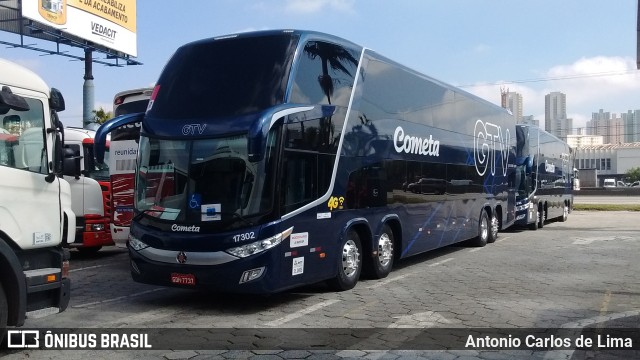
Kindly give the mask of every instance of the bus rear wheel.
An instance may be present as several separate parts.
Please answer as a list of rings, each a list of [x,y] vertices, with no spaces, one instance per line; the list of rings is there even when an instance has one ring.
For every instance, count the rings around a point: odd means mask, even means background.
[[[374,253],[371,259],[367,264],[366,274],[369,278],[376,279],[384,278],[388,276],[392,269],[395,254],[394,249],[394,241],[395,241],[393,233],[390,227],[385,224],[377,242],[374,247]]]
[[[530,230],[534,230],[534,231],[538,229],[539,221],[539,216],[537,210],[536,213],[536,217],[534,221],[532,223],[528,224],[528,229]]]
[[[482,209],[479,219],[478,228],[478,236],[472,240],[471,245],[478,247],[484,247],[488,242],[491,230],[490,227],[489,217],[485,209]]]
[[[491,215],[489,236],[487,240],[488,243],[494,243],[497,239],[500,226],[500,223],[496,214],[496,212],[494,209],[493,215],[492,217]]]
[[[569,207],[567,203],[564,203],[563,210],[563,214],[561,218],[561,222],[563,222],[567,221],[569,212]]]
[[[335,278],[328,281],[328,285],[333,289],[337,291],[343,291],[353,289],[358,282],[362,269],[362,248],[359,236],[356,231],[350,230],[345,237],[341,245],[341,255],[340,253],[337,260],[338,272]]]

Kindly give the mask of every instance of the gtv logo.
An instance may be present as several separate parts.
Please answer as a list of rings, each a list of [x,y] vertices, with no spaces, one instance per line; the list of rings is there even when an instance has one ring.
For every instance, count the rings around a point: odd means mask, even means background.
[[[189,125],[184,125],[182,128],[182,134],[185,135],[197,135],[202,135],[207,125],[208,124],[187,124]]]
[[[486,123],[481,120],[477,120],[475,124],[474,135],[475,133],[474,148],[474,155],[475,165],[478,175],[483,176],[489,168],[492,176],[496,174],[496,160],[497,154],[501,154],[500,158],[503,176],[506,176],[508,163],[509,151],[510,133],[507,128],[504,135],[500,126],[487,122]]]

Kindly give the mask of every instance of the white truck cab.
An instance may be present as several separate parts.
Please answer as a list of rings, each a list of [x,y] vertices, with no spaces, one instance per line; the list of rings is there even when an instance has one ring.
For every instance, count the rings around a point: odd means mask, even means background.
[[[78,159],[77,166],[79,171],[75,173],[65,170],[64,179],[68,181],[71,187],[72,203],[72,208],[76,216],[76,236],[71,246],[82,252],[96,252],[104,246],[113,245],[113,241],[109,229],[111,207],[110,194],[109,169],[106,165],[99,165],[94,161],[93,148],[93,141],[96,131],[82,128],[66,127],[64,131],[64,148],[69,154]]]
[[[62,145],[63,127],[56,112],[64,110],[64,100],[58,90],[49,88],[38,75],[21,66],[0,58],[0,343],[5,335],[6,326],[22,326],[27,318],[38,317],[66,310],[70,296],[70,281],[67,277],[69,253],[65,246],[75,238],[75,216],[71,207],[70,184],[61,177],[64,162]]]

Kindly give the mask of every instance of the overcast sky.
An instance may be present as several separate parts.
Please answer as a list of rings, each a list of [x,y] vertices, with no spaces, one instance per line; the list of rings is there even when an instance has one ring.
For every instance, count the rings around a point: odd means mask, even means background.
[[[616,114],[640,108],[640,76],[636,66],[637,0],[382,0],[192,0],[180,2],[137,0],[137,60],[144,65],[119,67],[94,66],[95,106],[111,111],[113,97],[118,91],[153,85],[164,65],[177,47],[190,41],[244,31],[291,28],[321,31],[342,37],[369,48],[432,77],[457,86],[499,105],[501,87],[521,93],[524,101],[524,115],[533,115],[544,124],[544,95],[556,90],[566,94],[568,116],[574,119],[574,127],[583,126],[599,108]],[[67,110],[60,114],[66,126],[81,126],[84,63],[59,56],[42,56],[36,51],[3,47],[0,56],[23,64],[40,74],[48,84],[61,90],[67,102]],[[0,41],[20,42],[16,35],[0,32]],[[82,55],[82,50],[65,48],[71,53]],[[49,45],[30,39],[29,44]]]

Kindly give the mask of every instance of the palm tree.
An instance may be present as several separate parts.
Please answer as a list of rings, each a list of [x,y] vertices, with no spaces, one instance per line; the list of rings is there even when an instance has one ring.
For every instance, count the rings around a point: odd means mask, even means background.
[[[334,87],[333,80],[329,74],[329,65],[334,70],[342,72],[346,74],[350,77],[353,77],[347,68],[343,65],[343,62],[349,62],[356,66],[357,66],[358,62],[348,50],[340,46],[322,42],[310,42],[305,45],[304,51],[310,59],[315,59],[316,57],[320,57],[322,65],[322,74],[318,76],[318,80],[321,87],[328,100],[328,103],[331,104],[331,96],[333,93]]]
[[[91,110],[94,115],[94,119],[97,124],[102,124],[113,117],[112,112],[108,111],[105,111],[101,106],[99,109]]]

